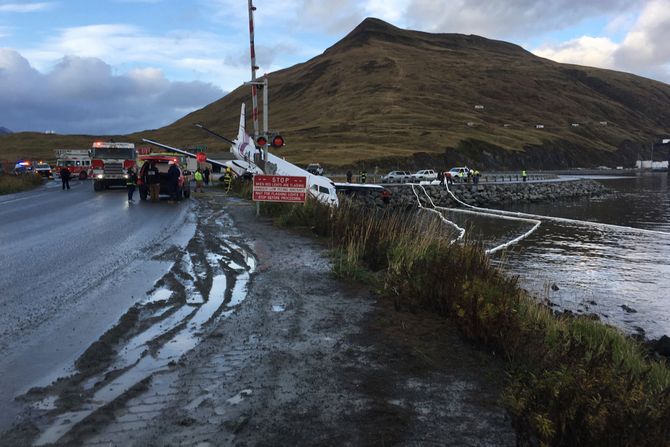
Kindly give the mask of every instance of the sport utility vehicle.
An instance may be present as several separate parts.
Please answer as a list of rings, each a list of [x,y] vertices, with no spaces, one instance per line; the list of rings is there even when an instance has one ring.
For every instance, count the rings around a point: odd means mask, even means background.
[[[307,171],[314,175],[323,175],[325,171],[324,170],[319,163],[310,163],[306,168]]]
[[[180,170],[180,175],[178,183],[177,199],[186,198],[190,197],[190,189],[191,173],[179,165],[179,158],[163,155],[147,155],[139,158],[143,163],[138,176],[138,183],[140,198],[142,200],[146,200],[149,192],[148,186],[144,181],[146,171],[151,164],[153,162],[158,169],[160,181],[160,195],[170,195],[170,188],[167,174],[170,162],[175,162]]]
[[[386,175],[381,177],[381,183],[403,183],[407,181],[411,178],[411,173],[406,171],[391,171]]]
[[[411,176],[413,181],[430,181],[437,180],[437,175],[436,171],[432,170],[420,170]]]
[[[40,175],[46,178],[48,178],[52,177],[52,171],[51,166],[47,163],[41,161],[33,164],[35,173]]]

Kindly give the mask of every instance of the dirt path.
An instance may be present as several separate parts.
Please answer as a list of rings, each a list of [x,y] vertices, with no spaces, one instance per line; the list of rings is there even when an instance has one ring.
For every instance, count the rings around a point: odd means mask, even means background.
[[[398,313],[379,301],[363,287],[338,281],[332,276],[326,250],[316,240],[273,228],[267,221],[255,218],[253,206],[235,199],[225,199],[212,191],[202,198],[198,209],[202,223],[194,240],[216,252],[212,242],[224,237],[233,246],[248,247],[256,259],[245,299],[228,293],[225,309],[207,324],[197,328],[198,343],[178,360],[156,369],[140,382],[78,422],[59,442],[63,444],[106,445],[433,445],[515,445],[516,439],[508,418],[496,402],[504,372],[489,356],[466,346],[444,321],[427,316]],[[39,438],[35,434],[54,423],[54,415],[32,415],[0,442],[4,445],[28,444]],[[73,408],[95,405],[90,395]],[[158,359],[164,347],[154,349]],[[175,337],[167,346],[184,340]],[[207,286],[194,281],[195,289]],[[210,218],[218,212],[221,218]]]

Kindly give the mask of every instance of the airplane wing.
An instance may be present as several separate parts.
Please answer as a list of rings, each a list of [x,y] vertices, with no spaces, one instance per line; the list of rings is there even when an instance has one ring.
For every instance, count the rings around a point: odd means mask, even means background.
[[[188,156],[192,158],[197,158],[196,154],[180,149],[169,146],[152,140],[146,139],[142,139],[142,141],[162,148],[182,155]],[[225,169],[228,165],[223,162],[207,158],[206,162],[211,164]]]
[[[380,185],[370,184],[345,183],[334,183],[335,188],[338,192],[342,191],[343,192],[350,191],[348,192],[363,191],[377,191],[381,192],[387,189]]]

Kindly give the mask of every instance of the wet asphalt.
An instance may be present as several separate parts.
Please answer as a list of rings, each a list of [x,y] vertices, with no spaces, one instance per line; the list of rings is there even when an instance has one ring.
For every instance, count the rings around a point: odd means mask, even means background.
[[[91,182],[74,180],[69,191],[61,191],[60,182],[53,181],[35,190],[0,197],[0,431],[6,429],[16,418],[19,407],[14,398],[35,386],[43,386],[67,372],[76,358],[131,306],[145,297],[148,290],[170,267],[170,262],[153,260],[153,256],[170,245],[185,246],[193,235],[195,228],[190,200],[172,204],[162,199],[160,203],[141,202],[136,191],[134,203],[127,203],[127,192],[121,188],[94,193]]]

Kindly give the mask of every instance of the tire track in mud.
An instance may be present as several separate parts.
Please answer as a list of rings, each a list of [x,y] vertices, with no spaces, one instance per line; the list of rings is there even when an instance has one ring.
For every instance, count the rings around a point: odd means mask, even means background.
[[[211,330],[215,322],[230,315],[246,296],[247,286],[256,266],[255,257],[234,232],[232,223],[222,210],[212,209],[207,202],[200,201],[195,214],[203,217],[197,224],[195,233],[184,250],[172,244],[153,259],[174,262],[169,271],[154,283],[143,301],[130,308],[117,323],[88,348],[75,362],[76,372],[71,376],[60,378],[50,385],[42,388],[34,388],[16,399],[27,405],[23,420],[3,435],[0,444],[9,445],[32,443],[32,445],[67,444],[80,441],[91,428],[87,422],[95,421],[96,430],[106,421],[111,423],[115,411],[129,399],[145,390],[154,376],[171,370],[183,355],[195,347]]]

